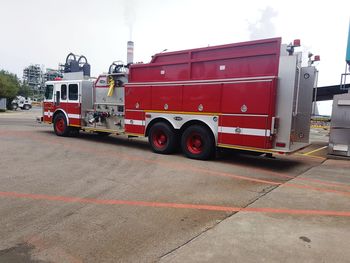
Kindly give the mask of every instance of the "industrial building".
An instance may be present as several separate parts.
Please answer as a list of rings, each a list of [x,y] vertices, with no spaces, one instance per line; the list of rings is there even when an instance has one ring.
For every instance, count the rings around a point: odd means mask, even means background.
[[[62,77],[62,73],[58,70],[56,69],[46,68],[45,70],[43,65],[35,64],[34,64],[27,66],[23,71],[23,83],[27,85],[33,90],[34,94],[38,94],[39,95],[43,94],[45,83],[47,81],[53,80],[58,77]]]
[[[43,67],[38,64],[34,64],[36,65],[30,65],[23,70],[23,83],[26,84],[34,90],[40,90],[43,86],[44,81],[43,74]]]

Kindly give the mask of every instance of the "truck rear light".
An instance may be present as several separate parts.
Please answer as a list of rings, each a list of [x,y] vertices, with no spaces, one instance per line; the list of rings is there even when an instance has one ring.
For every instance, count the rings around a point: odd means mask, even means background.
[[[314,61],[320,61],[320,56],[319,55],[315,55],[314,57]]]
[[[278,142],[276,142],[276,147],[286,147],[286,143]]]
[[[147,118],[151,118],[151,114],[145,114],[146,119]]]
[[[296,47],[300,47],[301,46],[301,42],[300,39],[295,39],[293,42],[293,46]]]

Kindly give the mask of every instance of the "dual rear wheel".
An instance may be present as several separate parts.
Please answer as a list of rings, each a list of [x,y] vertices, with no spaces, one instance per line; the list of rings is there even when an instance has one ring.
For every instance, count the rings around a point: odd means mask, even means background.
[[[166,154],[173,153],[178,147],[180,143],[182,151],[188,158],[203,160],[210,159],[213,155],[215,147],[214,143],[214,139],[210,130],[206,127],[201,125],[195,124],[190,126],[185,129],[180,137],[171,126],[164,122],[160,122],[153,125],[150,130],[149,135],[149,142],[154,152],[159,153]]]
[[[215,148],[214,139],[211,132],[207,127],[200,125],[191,125],[184,131],[181,137],[181,147],[184,154],[189,158],[202,160],[206,160],[213,157],[214,152]]]

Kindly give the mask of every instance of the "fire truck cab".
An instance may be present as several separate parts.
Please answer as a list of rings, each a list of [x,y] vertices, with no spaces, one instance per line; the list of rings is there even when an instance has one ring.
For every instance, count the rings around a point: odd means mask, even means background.
[[[43,106],[43,122],[54,124],[54,130],[57,135],[62,136],[67,136],[72,132],[82,128],[81,122],[82,110],[86,110],[87,105],[91,105],[93,81],[89,80],[62,80],[58,81],[50,81],[46,82],[45,95]]]
[[[129,67],[122,64],[116,64],[112,73],[100,75],[96,81],[79,76],[67,74],[62,80],[47,82],[43,110],[43,122],[53,123],[55,133],[60,136],[66,136],[79,130],[91,131],[106,134],[123,134],[131,136],[147,136],[154,152],[168,154],[180,147],[187,157],[197,159],[207,159],[214,155],[216,147],[230,148],[263,153],[292,153],[308,145],[309,141],[310,120],[312,100],[312,91],[316,84],[318,70],[313,66],[302,66],[300,53],[295,53],[294,49],[299,43],[281,45],[281,38],[260,40],[173,52],[155,54],[149,64],[133,64]]]

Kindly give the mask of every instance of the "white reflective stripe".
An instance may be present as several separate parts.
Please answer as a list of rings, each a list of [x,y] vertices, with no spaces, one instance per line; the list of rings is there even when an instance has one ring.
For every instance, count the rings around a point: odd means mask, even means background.
[[[224,113],[226,114],[219,114],[222,116],[237,116],[252,117],[268,117],[268,115],[256,114],[228,114]]]
[[[44,112],[44,116],[48,116],[49,117],[53,115],[53,113],[51,112]]]
[[[76,119],[80,119],[81,117],[81,115],[77,114],[68,114],[68,118]]]
[[[132,125],[136,125],[145,126],[145,121],[141,120],[135,120],[129,119],[125,119],[125,124]]]
[[[235,127],[224,127],[220,126],[219,129],[219,133],[225,133],[242,135],[261,136],[270,136],[270,130],[260,129],[247,128]]]
[[[81,117],[81,115],[77,114],[68,114],[68,118],[76,119],[80,119]],[[53,116],[53,112],[44,112],[44,116],[50,116],[48,117]]]

